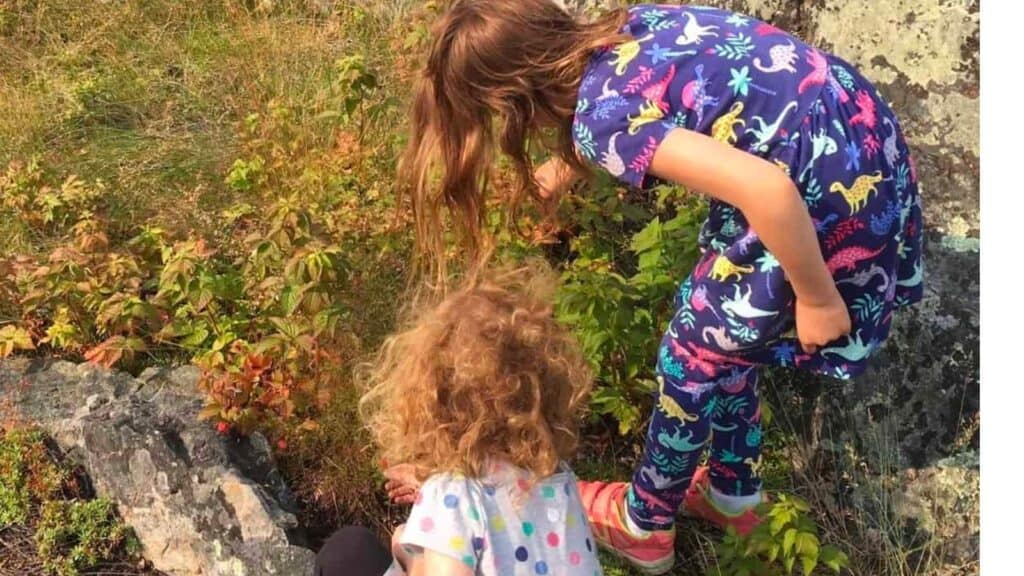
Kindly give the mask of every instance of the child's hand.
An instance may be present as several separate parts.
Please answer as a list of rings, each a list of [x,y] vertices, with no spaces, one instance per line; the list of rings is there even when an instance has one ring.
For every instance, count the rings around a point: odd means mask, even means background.
[[[850,332],[852,326],[849,312],[838,291],[834,290],[833,296],[820,304],[816,303],[812,304],[798,298],[795,308],[797,336],[802,346],[807,353],[812,354],[816,352],[819,347],[846,335]]]
[[[559,197],[575,184],[581,178],[571,168],[558,158],[553,158],[534,170],[534,178],[538,185],[538,191],[541,198],[548,202],[557,203]]]
[[[384,470],[384,475],[387,479],[385,486],[389,499],[393,502],[399,504],[412,504],[415,500],[421,484],[415,473],[415,467],[410,464],[400,464],[388,468]]]

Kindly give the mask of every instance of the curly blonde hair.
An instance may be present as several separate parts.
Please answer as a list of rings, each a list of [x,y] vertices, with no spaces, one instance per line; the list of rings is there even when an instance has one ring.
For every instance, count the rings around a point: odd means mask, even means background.
[[[417,310],[404,330],[387,340],[374,363],[363,368],[363,377],[369,390],[360,401],[360,412],[386,463],[414,465],[421,478],[437,472],[459,472],[472,476],[483,476],[488,459],[501,459],[543,478],[553,473],[561,460],[571,457],[577,448],[579,421],[588,399],[592,380],[591,371],[574,339],[553,317],[551,304],[554,282],[549,272],[539,272],[537,265],[477,274],[435,306],[413,306]]]

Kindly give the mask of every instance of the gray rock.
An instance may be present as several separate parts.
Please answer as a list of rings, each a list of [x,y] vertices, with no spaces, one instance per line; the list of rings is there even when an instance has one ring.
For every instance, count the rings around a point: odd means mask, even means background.
[[[268,443],[258,434],[249,439],[224,438],[196,418],[203,402],[197,391],[198,371],[193,367],[147,371],[139,378],[86,365],[14,359],[0,362],[0,400],[17,407],[22,417],[41,426],[85,468],[98,493],[114,500],[127,524],[131,525],[142,544],[145,555],[158,569],[176,576],[210,575],[241,576],[271,575],[302,576],[312,573],[314,552],[295,544],[300,541],[293,499],[277,471]]]
[[[926,467],[961,450],[978,447],[977,418],[979,411],[979,253],[970,251],[961,252],[945,246],[933,235],[925,245],[925,297],[919,304],[896,313],[892,335],[877,360],[862,377],[841,386],[832,386],[829,410],[851,414],[858,428],[886,422],[893,422],[902,468]]]
[[[848,383],[783,370],[770,374],[768,399],[790,411],[785,415],[807,442],[797,467],[806,469],[812,478],[823,468],[844,479],[834,492],[845,508],[858,510],[861,518],[871,518],[881,546],[900,542],[904,549],[930,555],[930,562],[948,567],[972,565],[977,559],[980,535],[979,510],[979,359],[979,258],[977,252],[931,233],[925,246],[925,297],[921,303],[896,313],[892,335],[866,374]]]

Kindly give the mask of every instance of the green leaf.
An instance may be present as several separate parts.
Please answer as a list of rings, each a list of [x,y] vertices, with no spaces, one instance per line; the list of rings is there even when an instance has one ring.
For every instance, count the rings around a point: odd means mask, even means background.
[[[281,334],[291,340],[298,338],[305,330],[305,327],[301,321],[297,320],[292,320],[280,318],[270,318],[269,320]]]
[[[211,347],[211,351],[219,351],[223,349],[229,345],[238,338],[233,332],[226,332],[217,337]]]
[[[195,299],[194,306],[197,311],[204,311],[214,300],[214,294],[212,290],[204,288],[198,292],[198,294]]]
[[[124,349],[136,352],[142,352],[146,350],[147,346],[144,340],[136,336],[131,336],[133,337],[129,337],[125,340]]]
[[[792,552],[795,541],[797,534],[797,530],[792,528],[785,530],[783,538],[783,548],[786,553],[789,554]]]
[[[197,326],[181,342],[182,346],[189,348],[199,348],[206,340],[210,334],[209,330],[203,326]]]
[[[769,526],[771,534],[775,535],[779,534],[788,523],[788,517],[779,510],[771,519]]]
[[[821,548],[821,552],[819,558],[820,562],[827,566],[835,572],[839,573],[843,567],[849,566],[849,560],[846,554],[833,546],[829,545]]]
[[[8,356],[16,350],[30,350],[34,349],[34,345],[30,333],[25,329],[12,325],[7,325],[0,329],[0,358]]]
[[[810,576],[817,564],[817,559],[809,557],[803,557],[801,560],[801,564],[804,576]]]
[[[205,407],[198,413],[197,418],[200,420],[208,420],[215,417],[219,417],[222,409],[220,405],[213,403]]]
[[[820,544],[818,538],[813,534],[804,532],[797,535],[796,540],[796,549],[797,553],[805,557],[812,556],[816,559],[819,552],[819,546]]]
[[[320,113],[313,118],[317,121],[332,120],[341,117],[341,114],[338,112],[333,110],[329,110]]]
[[[643,229],[632,237],[631,242],[631,248],[634,252],[641,253],[652,249],[659,245],[662,239],[660,220],[654,219]]]

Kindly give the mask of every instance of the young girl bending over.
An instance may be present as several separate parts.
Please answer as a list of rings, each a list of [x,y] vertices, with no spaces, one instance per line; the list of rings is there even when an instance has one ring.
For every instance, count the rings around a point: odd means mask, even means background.
[[[578,422],[590,389],[591,374],[574,340],[554,321],[550,304],[552,279],[523,269],[494,274],[448,296],[439,306],[420,315],[411,326],[385,344],[370,379],[373,387],[361,402],[368,427],[386,461],[414,471],[421,484],[407,522],[394,534],[395,563],[390,573],[414,576],[539,574],[593,576],[600,573],[596,550],[577,489],[577,480],[564,461],[576,450]]]
[[[757,390],[757,368],[768,365],[786,366],[845,379],[858,375],[889,334],[893,312],[922,298],[921,210],[916,173],[897,119],[874,87],[850,64],[768,24],[724,10],[685,5],[638,5],[589,22],[576,17],[552,0],[458,0],[439,22],[412,113],[413,133],[404,169],[414,207],[420,251],[437,256],[443,252],[442,212],[446,207],[472,248],[481,240],[489,170],[498,152],[510,158],[519,186],[505,201],[512,213],[525,198],[555,198],[592,170],[603,170],[627,185],[645,189],[661,182],[677,183],[707,196],[711,207],[699,241],[704,254],[677,293],[678,312],[665,331],[656,361],[659,385],[643,458],[629,483],[586,483],[580,490],[596,536],[604,544],[652,574],[667,571],[673,563],[673,523],[680,505],[714,523],[746,532],[759,520],[750,510],[761,500],[761,413]],[[529,153],[538,146],[547,146],[555,157],[535,172]],[[710,467],[698,470],[699,460],[709,449]]]

